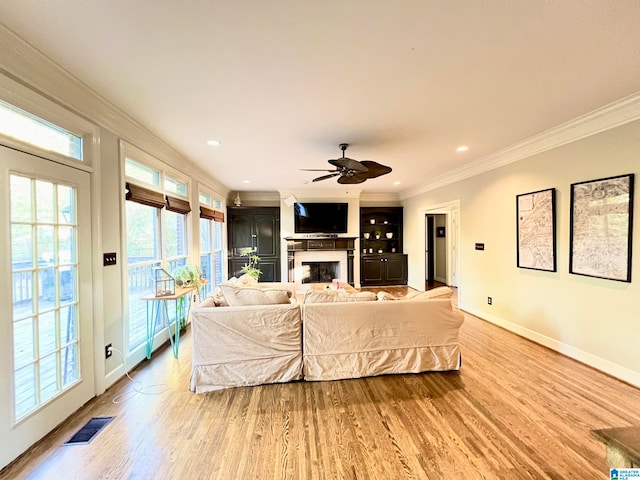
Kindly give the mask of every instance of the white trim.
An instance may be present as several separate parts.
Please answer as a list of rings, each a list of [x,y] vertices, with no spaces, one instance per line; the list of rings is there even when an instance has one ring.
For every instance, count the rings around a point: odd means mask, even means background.
[[[583,115],[510,146],[445,173],[426,185],[406,190],[401,193],[401,199],[407,199],[480,174],[584,138],[619,126],[640,119],[640,91]]]
[[[565,343],[504,319],[500,317],[476,310],[460,303],[459,308],[464,311],[475,316],[481,320],[497,325],[511,332],[564,355],[628,383],[636,387],[640,387],[640,372],[635,371]]]
[[[411,285],[410,286],[419,290],[424,290],[426,278],[426,240],[425,236],[426,226],[426,215],[433,214],[442,214],[446,215],[446,231],[450,233],[446,237],[447,276],[444,282],[448,285],[457,286],[459,283],[459,269],[460,261],[459,254],[460,248],[453,252],[453,239],[455,235],[457,245],[459,245],[459,228],[455,229],[452,220],[452,215],[454,211],[460,212],[460,199],[420,208],[418,210],[418,225],[422,234],[419,239],[420,257],[422,261],[419,268],[421,279],[421,283],[419,286]],[[454,272],[457,272],[458,278],[458,282],[454,281],[453,276]],[[458,268],[454,270],[454,259]]]
[[[9,78],[0,74],[0,99],[9,104],[64,129],[73,134],[82,138],[83,148],[83,159],[81,160],[55,152],[41,148],[35,145],[7,136],[0,134],[2,144],[15,149],[82,170],[91,172],[95,167],[93,160],[98,155],[100,134],[98,127],[70,110],[51,101]]]
[[[41,94],[52,102],[63,106],[78,115],[87,118],[114,133],[119,137],[149,153],[166,163],[180,166],[182,172],[209,185],[215,190],[228,193],[229,189],[146,128],[130,116],[101,96],[21,38],[5,26],[0,23],[0,73],[4,73],[31,89]]]

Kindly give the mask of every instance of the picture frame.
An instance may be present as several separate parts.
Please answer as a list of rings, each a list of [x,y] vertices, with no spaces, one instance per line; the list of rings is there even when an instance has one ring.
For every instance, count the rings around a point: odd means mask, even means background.
[[[556,249],[556,192],[554,187],[542,190],[516,195],[517,243],[517,267],[528,269],[552,272],[557,272]]]
[[[634,173],[610,177],[571,184],[570,241],[570,259],[569,272],[573,274],[630,283],[631,279],[634,180]]]
[[[445,233],[445,227],[443,226],[438,226],[440,227],[436,227],[436,237],[439,238],[443,238],[446,236]]]

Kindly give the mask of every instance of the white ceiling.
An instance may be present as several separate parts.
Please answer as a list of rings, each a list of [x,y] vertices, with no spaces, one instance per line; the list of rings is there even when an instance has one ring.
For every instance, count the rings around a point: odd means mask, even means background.
[[[8,27],[210,173],[231,190],[299,190],[328,187],[345,190],[332,179],[314,184],[306,183],[320,173],[303,171],[299,168],[330,168],[326,160],[340,156],[339,142],[351,143],[346,156],[377,161],[393,167],[393,173],[362,183],[363,192],[394,192],[418,187],[456,167],[481,158],[587,112],[640,90],[640,1],[444,0],[272,0],[268,1],[190,0],[1,0],[0,19]],[[210,138],[223,142],[218,148],[206,145]],[[462,143],[471,147],[467,153],[455,152]]]

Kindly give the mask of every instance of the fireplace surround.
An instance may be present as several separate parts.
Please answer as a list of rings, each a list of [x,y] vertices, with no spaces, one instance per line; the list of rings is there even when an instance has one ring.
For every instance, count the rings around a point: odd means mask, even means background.
[[[303,283],[303,276],[302,271],[303,263],[315,263],[334,262],[339,264],[337,277],[353,286],[354,284],[354,251],[355,237],[336,237],[332,238],[314,237],[309,238],[286,238],[287,243],[288,263],[288,281],[299,284]]]

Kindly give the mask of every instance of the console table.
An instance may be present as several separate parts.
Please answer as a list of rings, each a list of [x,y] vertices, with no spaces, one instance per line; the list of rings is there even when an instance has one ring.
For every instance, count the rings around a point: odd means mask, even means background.
[[[596,430],[592,430],[592,435],[606,445],[606,456],[607,462],[610,468],[629,468],[640,467],[640,426],[633,426],[629,427],[624,427]]]
[[[180,319],[184,318],[188,315],[191,302],[189,298],[184,298],[196,291],[196,287],[191,286],[187,287],[176,287],[173,295],[162,296],[148,295],[142,298],[147,304],[147,324],[146,355],[147,359],[151,358],[153,343],[156,331],[156,327],[162,316],[163,323],[167,328],[173,352],[175,358],[178,358],[180,334]],[[175,316],[172,322],[169,314],[169,310],[168,303],[172,301],[175,302]],[[172,334],[172,324],[174,331]]]

